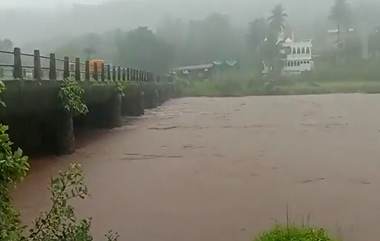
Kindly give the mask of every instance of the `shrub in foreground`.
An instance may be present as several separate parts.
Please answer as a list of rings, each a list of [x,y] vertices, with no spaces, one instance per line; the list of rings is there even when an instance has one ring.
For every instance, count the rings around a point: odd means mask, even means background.
[[[267,232],[261,234],[261,235],[254,239],[254,241],[337,241],[339,240],[329,237],[324,229],[305,226],[306,227],[299,227],[292,225],[288,225],[284,226],[280,225],[276,225],[273,229]]]

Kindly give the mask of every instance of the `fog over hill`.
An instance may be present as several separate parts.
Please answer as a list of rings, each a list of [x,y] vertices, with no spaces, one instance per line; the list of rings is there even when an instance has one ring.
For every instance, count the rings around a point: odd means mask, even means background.
[[[16,45],[32,48],[41,48],[50,49],[71,38],[86,33],[101,33],[116,29],[129,30],[139,26],[148,26],[154,30],[166,15],[185,20],[202,18],[211,13],[216,12],[229,15],[231,22],[238,27],[243,29],[247,27],[249,22],[258,17],[268,16],[272,7],[279,3],[283,4],[289,16],[289,21],[295,31],[303,37],[307,37],[316,24],[324,24],[331,6],[335,0],[233,0],[115,0],[111,1],[93,0],[73,0],[69,1],[55,0],[16,0],[10,1],[0,0],[3,7],[0,11],[0,38],[11,38]],[[350,0],[352,6],[364,5],[368,2],[375,2],[379,4],[380,0]],[[362,16],[367,17],[366,10]],[[372,7],[369,11],[374,11]]]

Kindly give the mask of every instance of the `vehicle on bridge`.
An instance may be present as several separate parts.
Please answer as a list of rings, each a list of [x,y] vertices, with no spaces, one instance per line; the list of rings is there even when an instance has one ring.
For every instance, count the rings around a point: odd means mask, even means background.
[[[90,75],[93,75],[95,71],[95,63],[97,66],[97,70],[98,74],[100,74],[102,70],[103,63],[104,65],[104,60],[98,59],[94,59],[96,60],[90,60],[89,63],[89,71]],[[74,77],[75,73],[75,64],[74,62],[70,62],[69,65],[70,72],[70,76]],[[81,64],[80,72],[83,73],[85,72],[85,64],[83,61]]]

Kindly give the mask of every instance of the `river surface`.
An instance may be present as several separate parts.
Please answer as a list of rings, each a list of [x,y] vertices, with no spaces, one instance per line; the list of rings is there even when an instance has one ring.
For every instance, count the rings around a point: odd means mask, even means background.
[[[51,176],[64,169],[72,162],[82,163],[91,197],[75,204],[79,215],[93,216],[93,232],[97,241],[111,228],[121,235],[121,240],[140,241],[152,240],[157,241],[249,241],[260,232],[268,229],[277,222],[286,222],[288,213],[289,220],[296,223],[307,222],[325,227],[331,232],[349,241],[376,241],[380,235],[380,128],[379,95],[352,94],[347,95],[292,96],[231,98],[187,98],[173,100],[120,128],[111,130],[94,132],[79,140],[77,153],[69,156],[45,158],[31,161],[32,169],[30,174],[14,193],[15,204],[21,209],[25,222],[31,221],[40,211],[49,207],[49,196],[46,188]]]

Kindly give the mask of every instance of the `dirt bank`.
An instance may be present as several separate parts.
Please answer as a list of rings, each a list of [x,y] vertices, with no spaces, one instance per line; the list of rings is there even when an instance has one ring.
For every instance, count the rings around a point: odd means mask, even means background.
[[[31,174],[15,193],[15,202],[20,207],[26,220],[31,220],[40,210],[48,206],[48,198],[45,189],[50,175],[76,161],[82,163],[92,198],[76,205],[80,214],[93,216],[94,233],[98,239],[109,229],[118,230],[123,240],[142,241],[192,241],[196,240],[241,241],[251,240],[258,232],[268,229],[277,221],[285,222],[287,203],[291,220],[297,222],[309,219],[311,223],[327,227],[333,232],[343,235],[347,241],[373,241],[380,235],[380,231],[377,227],[380,222],[380,114],[379,110],[380,95],[340,95],[231,98],[190,98],[174,100],[152,113],[122,128],[95,134],[90,142],[84,142],[75,155],[34,161]]]

